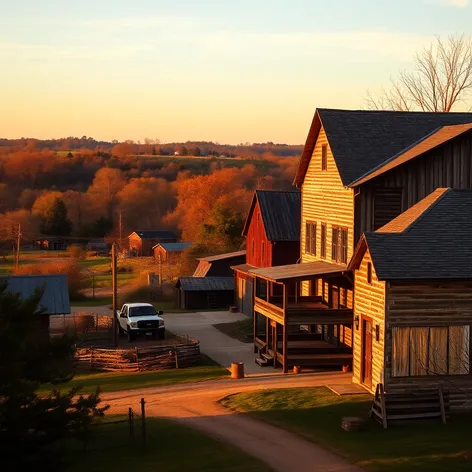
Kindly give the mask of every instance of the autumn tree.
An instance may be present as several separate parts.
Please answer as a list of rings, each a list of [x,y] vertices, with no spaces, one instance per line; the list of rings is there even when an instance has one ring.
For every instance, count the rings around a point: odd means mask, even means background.
[[[126,182],[122,173],[119,169],[107,168],[98,169],[92,184],[87,191],[91,199],[91,205],[92,211],[94,211],[101,216],[106,217],[109,221],[113,221],[114,211],[117,204],[117,196],[120,191],[125,185]]]
[[[43,234],[58,236],[70,236],[72,229],[72,224],[67,215],[67,209],[62,199],[56,198],[51,206],[43,216],[41,217],[40,230]]]
[[[366,100],[367,106],[372,109],[387,109],[403,111],[449,112],[459,104],[467,104],[472,92],[472,39],[463,35],[451,35],[446,40],[436,37],[436,42],[415,55],[412,70],[400,72],[397,77],[392,79],[390,89],[384,91],[377,97],[368,92]]]

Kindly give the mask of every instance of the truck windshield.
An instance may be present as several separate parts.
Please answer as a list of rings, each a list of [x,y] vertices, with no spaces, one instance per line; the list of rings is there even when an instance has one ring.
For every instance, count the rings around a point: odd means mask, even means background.
[[[157,313],[154,307],[150,306],[144,306],[140,307],[133,307],[129,308],[129,317],[143,316],[150,315],[156,315]]]

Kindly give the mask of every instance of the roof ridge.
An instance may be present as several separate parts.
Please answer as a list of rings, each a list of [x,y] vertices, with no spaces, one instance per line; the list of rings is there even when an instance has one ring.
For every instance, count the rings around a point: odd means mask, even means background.
[[[381,114],[406,114],[410,115],[414,114],[421,115],[472,115],[472,112],[440,112],[418,111],[419,110],[412,111],[390,110],[375,110],[353,109],[344,109],[321,107],[317,107],[316,110],[327,111],[339,112],[354,113]]]

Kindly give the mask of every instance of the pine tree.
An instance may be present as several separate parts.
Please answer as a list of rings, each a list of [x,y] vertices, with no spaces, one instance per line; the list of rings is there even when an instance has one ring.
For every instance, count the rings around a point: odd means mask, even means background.
[[[40,226],[40,231],[44,234],[58,236],[70,236],[72,229],[72,222],[68,218],[67,209],[63,200],[59,198],[56,198],[51,206],[42,218]]]
[[[90,437],[91,423],[97,418],[102,416],[107,407],[99,407],[99,392],[77,398],[78,389],[72,389],[65,393],[54,391],[48,395],[38,396],[37,389],[43,383],[59,383],[69,380],[72,376],[72,360],[73,346],[71,338],[63,337],[52,340],[42,322],[44,315],[37,307],[42,294],[38,291],[34,296],[27,300],[22,301],[18,295],[7,292],[5,283],[0,288],[0,444],[1,470],[6,472],[35,469],[41,463],[41,470],[55,471],[63,469],[64,465],[58,452],[51,453],[51,447],[60,440],[67,438],[77,438],[85,443]]]

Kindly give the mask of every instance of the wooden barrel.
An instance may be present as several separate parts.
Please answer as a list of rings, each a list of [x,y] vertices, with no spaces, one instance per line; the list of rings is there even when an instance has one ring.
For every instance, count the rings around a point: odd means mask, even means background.
[[[231,378],[234,379],[239,379],[244,378],[244,363],[242,362],[233,362],[231,365]]]
[[[298,374],[302,372],[302,367],[300,366],[294,366],[293,368],[293,372],[294,374]]]

